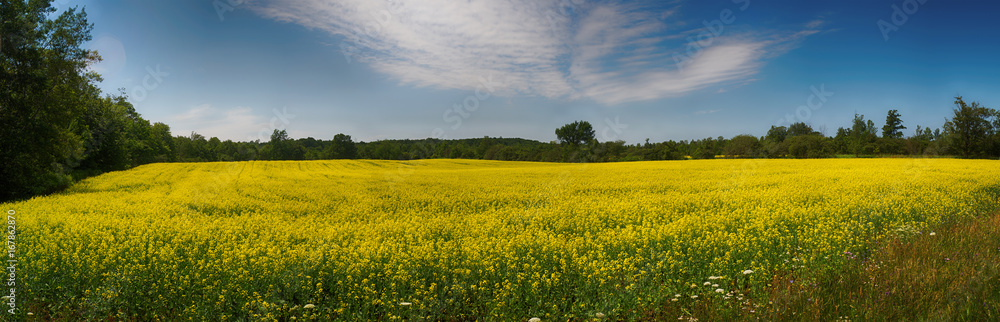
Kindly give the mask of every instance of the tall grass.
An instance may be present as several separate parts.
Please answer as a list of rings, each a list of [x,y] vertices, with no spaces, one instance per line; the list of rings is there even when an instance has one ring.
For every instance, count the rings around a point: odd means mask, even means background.
[[[871,243],[869,251],[858,254],[850,253],[842,254],[850,260],[839,266],[774,273],[764,294],[743,297],[738,301],[707,301],[687,306],[666,304],[647,312],[646,320],[767,320],[782,321],[797,320],[820,321],[921,321],[1000,321],[1000,212],[988,216],[972,217],[943,224],[935,230],[902,233]]]

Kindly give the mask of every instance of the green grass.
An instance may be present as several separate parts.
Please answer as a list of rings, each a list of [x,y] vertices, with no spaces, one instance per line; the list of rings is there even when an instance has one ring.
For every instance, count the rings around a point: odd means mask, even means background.
[[[1000,321],[1000,212],[994,214],[945,224],[932,232],[902,232],[897,236],[872,243],[869,251],[856,254],[841,254],[850,261],[840,267],[830,267],[815,271],[800,271],[775,274],[763,294],[741,294],[736,291],[730,300],[708,299],[684,307],[665,302],[662,310],[645,317],[649,320],[695,319],[705,321],[727,320],[810,321],[956,321]],[[739,280],[735,279],[726,282],[739,290]]]

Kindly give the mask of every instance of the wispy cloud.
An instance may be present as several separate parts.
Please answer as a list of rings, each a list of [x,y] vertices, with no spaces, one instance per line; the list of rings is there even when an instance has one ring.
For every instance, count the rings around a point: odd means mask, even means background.
[[[744,80],[757,72],[766,59],[789,48],[789,41],[809,34],[797,34],[783,38],[773,35],[749,36],[732,33],[720,36],[689,59],[684,68],[677,68],[669,55],[685,50],[684,37],[700,31],[702,24],[686,24],[680,15],[678,6],[652,8],[620,3],[568,5],[578,1],[541,0],[475,1],[430,0],[408,2],[359,0],[261,0],[249,6],[263,17],[325,31],[343,38],[349,56],[403,83],[423,87],[473,90],[492,74],[496,93],[502,95],[520,94],[569,99],[586,98],[609,105],[677,96],[710,86]],[[808,26],[820,26],[814,21]]]

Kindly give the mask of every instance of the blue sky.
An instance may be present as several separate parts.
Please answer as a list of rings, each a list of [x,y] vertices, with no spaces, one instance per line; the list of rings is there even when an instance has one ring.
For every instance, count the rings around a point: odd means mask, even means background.
[[[831,136],[858,112],[882,126],[888,109],[899,109],[909,136],[917,125],[938,128],[949,115],[956,94],[997,109],[1000,66],[995,60],[1000,44],[1000,25],[994,17],[1000,5],[993,1],[640,1],[600,2],[589,0],[483,1],[281,0],[121,1],[55,0],[57,7],[84,6],[94,27],[91,46],[106,59],[92,68],[104,75],[103,91],[114,94],[122,87],[145,119],[169,124],[175,136],[195,132],[224,139],[266,141],[272,129],[286,129],[292,137],[329,138],[343,132],[363,141],[391,138],[463,138],[488,136],[519,137],[544,141],[555,140],[554,128],[579,119],[593,123],[600,141],[655,142],[742,134],[763,135],[770,126],[801,120]]]

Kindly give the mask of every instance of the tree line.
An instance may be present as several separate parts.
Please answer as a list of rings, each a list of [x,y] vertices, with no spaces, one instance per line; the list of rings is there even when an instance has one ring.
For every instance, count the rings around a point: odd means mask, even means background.
[[[283,130],[274,130],[268,142],[235,142],[196,134],[174,136],[167,124],[150,122],[137,113],[125,94],[103,94],[96,85],[102,77],[86,68],[101,59],[97,53],[81,47],[91,36],[93,25],[88,23],[85,10],[68,9],[53,20],[47,17],[56,10],[46,1],[6,1],[0,8],[0,173],[0,201],[24,198],[59,190],[84,177],[110,171],[124,170],[146,163],[268,160],[368,159],[401,160],[444,158],[555,162],[600,162],[729,158],[819,158],[840,155],[867,156],[892,155],[952,155],[970,158],[1000,158],[1000,113],[977,102],[966,103],[962,97],[955,97],[954,115],[937,129],[917,127],[912,135],[904,137],[902,116],[895,110],[888,111],[884,125],[881,129],[863,115],[855,115],[850,127],[838,129],[834,137],[825,136],[804,123],[770,127],[764,136],[744,135],[653,143],[627,144],[623,141],[597,142],[591,123],[578,120],[555,130],[557,141],[546,142],[517,138],[424,139],[385,140],[370,142],[354,142],[349,134],[338,133],[329,140],[310,138],[293,139]]]
[[[943,129],[917,126],[909,137],[904,134],[906,127],[898,110],[888,110],[884,125],[878,129],[874,121],[857,113],[851,121],[851,126],[838,128],[834,136],[826,136],[802,122],[784,126],[771,126],[763,137],[746,134],[727,138],[722,137],[650,143],[627,144],[623,141],[598,142],[591,124],[585,121],[576,121],[554,130],[558,141],[544,142],[518,138],[489,137],[464,139],[423,139],[383,140],[371,142],[354,142],[349,134],[336,134],[331,141],[311,138],[290,139],[284,130],[274,130],[268,142],[236,142],[214,138],[207,139],[197,133],[175,137],[172,142],[163,143],[175,154],[162,156],[162,161],[198,162],[213,161],[354,159],[410,160],[417,159],[452,158],[515,161],[566,162],[605,162],[728,158],[824,158],[838,156],[871,157],[882,156],[954,156],[968,158],[1000,158],[1000,113],[975,102],[967,104],[962,97],[956,97],[953,116],[943,124]]]

